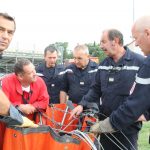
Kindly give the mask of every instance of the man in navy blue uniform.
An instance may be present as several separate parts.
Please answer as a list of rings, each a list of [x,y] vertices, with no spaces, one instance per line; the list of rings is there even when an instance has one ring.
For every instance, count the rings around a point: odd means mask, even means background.
[[[60,102],[62,103],[66,103],[67,99],[67,95],[68,95],[68,99],[72,101],[74,103],[78,104],[81,100],[84,94],[85,95],[87,93],[91,85],[93,80],[94,80],[95,74],[97,71],[97,69],[98,65],[94,62],[90,60],[89,51],[87,46],[85,45],[78,45],[74,48],[73,55],[74,59],[74,63],[66,67],[64,74],[63,86],[61,91],[60,98]]]
[[[132,124],[138,120],[150,120],[150,99],[149,101],[150,93],[150,16],[144,16],[140,18],[134,23],[134,24],[132,28],[132,33],[133,37],[135,40],[135,45],[140,47],[143,52],[145,56],[147,56],[143,64],[140,68],[138,73],[136,77],[133,93],[127,98],[126,102],[122,105],[107,118],[105,120],[95,124],[91,129],[92,132],[97,132],[101,133],[106,132],[113,132],[116,130],[121,130],[127,127]]]
[[[47,86],[48,92],[48,93],[50,97],[49,103],[54,103],[52,104],[60,103],[60,98],[59,100],[61,85],[62,85],[62,81],[63,73],[62,73],[64,69],[63,65],[57,65],[56,63],[58,58],[58,54],[57,50],[54,45],[49,45],[49,46],[45,48],[44,55],[44,60],[46,60],[42,63],[36,68],[37,74],[43,78]]]
[[[89,91],[82,99],[79,106],[78,106],[72,111],[72,115],[81,113],[83,109],[84,108],[82,107],[87,105],[87,101],[90,102],[94,102],[99,98],[97,97],[101,98],[100,113],[103,114],[99,116],[100,120],[104,119],[108,116],[115,110],[125,101],[126,97],[130,95],[130,90],[134,82],[137,71],[138,72],[139,68],[142,64],[144,59],[144,57],[131,51],[126,47],[123,47],[123,36],[121,32],[115,29],[104,30],[101,38],[100,45],[101,49],[103,50],[108,57],[102,62],[101,63],[98,68],[98,72],[96,74],[95,81]],[[100,141],[102,145],[105,150],[115,150],[122,149],[126,148],[126,149],[130,150],[134,147],[135,149],[137,146],[138,133],[141,128],[141,124],[142,123],[138,122],[137,123],[133,123],[130,127],[126,128],[121,132],[117,132],[113,134],[113,136],[110,134],[104,135],[106,134],[101,134]],[[117,139],[123,144],[121,144],[115,139]]]

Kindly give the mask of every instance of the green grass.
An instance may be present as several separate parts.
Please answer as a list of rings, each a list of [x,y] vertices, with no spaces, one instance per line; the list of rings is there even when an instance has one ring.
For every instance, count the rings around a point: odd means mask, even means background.
[[[150,122],[145,122],[147,123],[143,123],[143,126],[141,131],[140,132],[138,143],[138,150],[150,150],[149,138],[150,134]]]

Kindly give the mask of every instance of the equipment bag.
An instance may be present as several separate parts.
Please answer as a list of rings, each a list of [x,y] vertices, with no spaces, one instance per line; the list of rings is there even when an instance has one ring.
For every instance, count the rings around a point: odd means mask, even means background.
[[[61,135],[54,131],[51,127],[47,126],[40,126],[42,127],[32,128],[27,128],[11,127],[7,127],[5,133],[4,139],[3,150],[45,150],[43,149],[50,150],[90,150],[91,148],[88,143],[81,139],[75,135],[67,134],[61,134]]]
[[[70,111],[71,111],[67,105],[65,104],[54,104],[49,106],[48,106],[46,110],[47,119],[46,120],[46,125],[49,125],[51,127],[59,130],[70,131],[77,129],[78,121],[78,119],[71,118],[73,119],[69,120],[70,115]]]

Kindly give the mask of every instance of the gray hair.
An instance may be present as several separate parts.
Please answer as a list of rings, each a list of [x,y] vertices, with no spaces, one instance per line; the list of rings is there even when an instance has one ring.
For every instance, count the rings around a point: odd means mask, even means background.
[[[141,17],[135,21],[134,26],[137,31],[141,31],[141,32],[145,30],[143,29],[150,28],[150,16],[143,16]]]
[[[84,54],[89,54],[89,50],[87,46],[85,45],[77,45],[74,49],[74,51],[76,51],[82,50],[86,53]]]

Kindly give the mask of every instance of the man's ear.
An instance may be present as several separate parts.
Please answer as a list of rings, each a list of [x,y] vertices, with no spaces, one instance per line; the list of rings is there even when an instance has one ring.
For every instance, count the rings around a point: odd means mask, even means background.
[[[87,57],[90,58],[90,54],[87,54]]]
[[[119,38],[114,38],[113,43],[115,46],[115,43],[119,44]]]
[[[23,79],[23,75],[24,74],[20,73],[16,75],[19,81],[21,81]]]
[[[146,36],[150,37],[150,29],[148,28],[147,27],[144,31],[144,32],[146,35]]]
[[[115,46],[115,41],[113,39],[112,44],[112,46]]]

